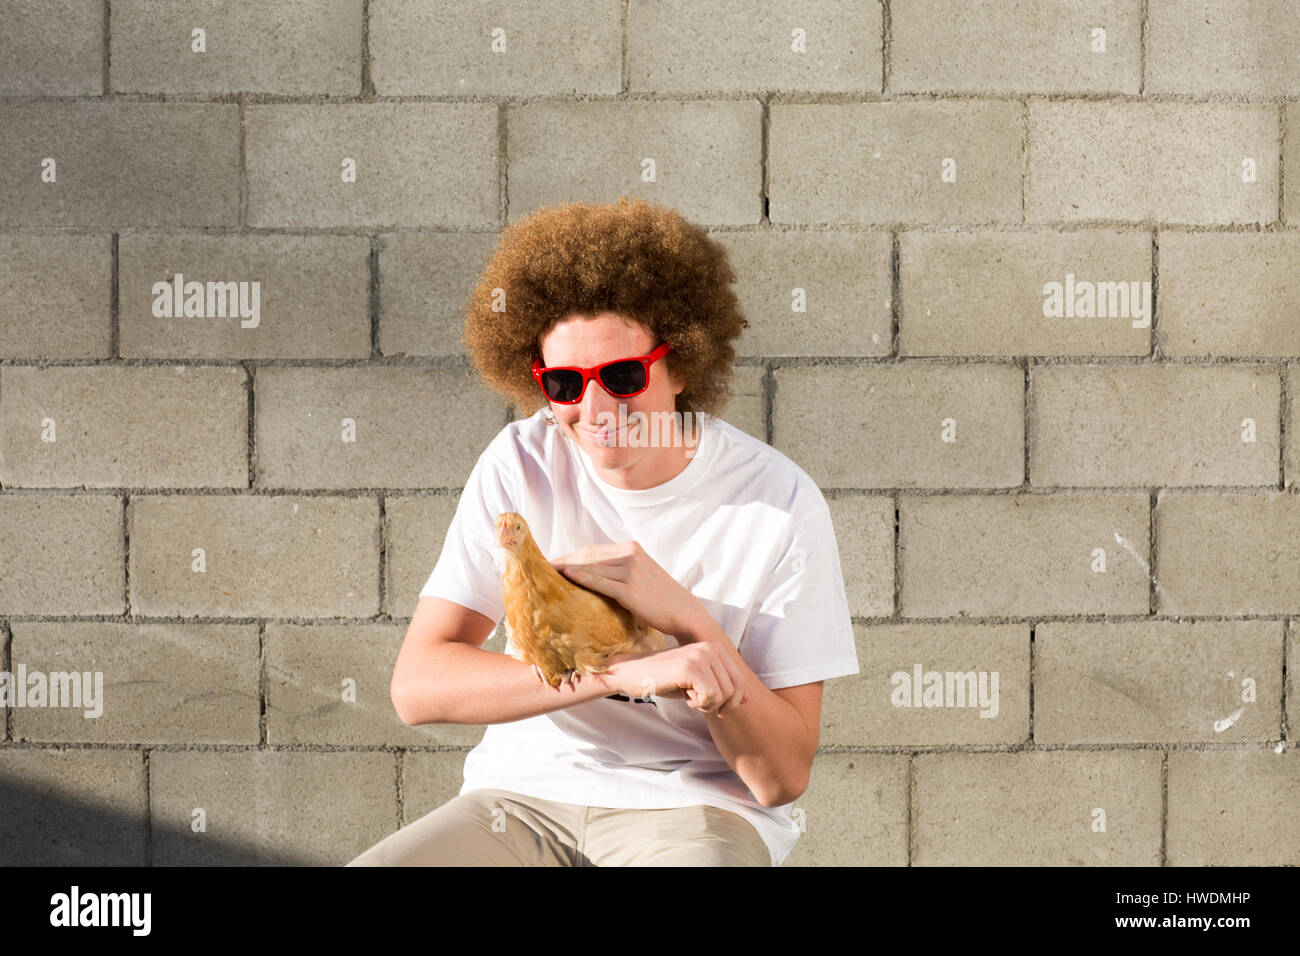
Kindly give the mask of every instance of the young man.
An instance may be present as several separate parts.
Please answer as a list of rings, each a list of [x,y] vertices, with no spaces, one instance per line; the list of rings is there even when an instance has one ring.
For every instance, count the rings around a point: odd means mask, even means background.
[[[460,795],[377,844],[348,865],[780,865],[800,835],[789,805],[806,790],[819,736],[822,680],[859,672],[830,512],[816,484],[787,457],[715,416],[726,399],[736,338],[747,325],[729,284],[735,280],[722,247],[670,209],[622,201],[617,206],[574,204],[538,211],[505,232],[469,303],[465,342],[484,380],[533,415],[504,427],[475,464],[397,660],[392,683],[393,703],[404,722],[488,724],[483,740],[467,757]],[[606,672],[557,689],[540,682],[528,664],[480,648],[504,613],[496,519],[504,511],[523,515],[540,550],[571,580],[611,596],[644,622],[676,638],[678,647],[614,662]]]

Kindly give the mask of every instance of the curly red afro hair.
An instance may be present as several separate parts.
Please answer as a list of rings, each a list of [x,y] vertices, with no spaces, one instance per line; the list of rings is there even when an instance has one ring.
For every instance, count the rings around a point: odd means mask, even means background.
[[[569,203],[540,209],[503,230],[496,247],[466,305],[463,344],[486,384],[528,415],[548,404],[531,373],[532,360],[541,357],[539,340],[556,323],[574,314],[589,316],[611,311],[645,326],[657,343],[668,341],[673,348],[663,360],[686,385],[676,398],[676,411],[717,415],[728,398],[735,351],[732,343],[748,325],[730,285],[736,280],[724,247],[669,207],[620,196],[618,204]]]

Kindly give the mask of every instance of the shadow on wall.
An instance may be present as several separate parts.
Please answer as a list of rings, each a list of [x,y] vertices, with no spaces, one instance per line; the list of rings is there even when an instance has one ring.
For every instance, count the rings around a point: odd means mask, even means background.
[[[190,827],[147,820],[147,808],[138,801],[119,807],[76,799],[27,784],[10,776],[0,776],[0,866],[289,866],[342,865],[347,859],[323,864],[319,854],[295,855],[217,833],[209,826],[207,832],[193,832]]]

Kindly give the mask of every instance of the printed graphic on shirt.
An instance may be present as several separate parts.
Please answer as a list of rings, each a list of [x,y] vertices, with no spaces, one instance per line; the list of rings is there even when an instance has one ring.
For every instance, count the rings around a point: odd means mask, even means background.
[[[621,701],[631,701],[635,703],[648,703],[658,708],[653,699],[640,697],[630,698],[624,695],[616,694],[607,695],[606,699]]]

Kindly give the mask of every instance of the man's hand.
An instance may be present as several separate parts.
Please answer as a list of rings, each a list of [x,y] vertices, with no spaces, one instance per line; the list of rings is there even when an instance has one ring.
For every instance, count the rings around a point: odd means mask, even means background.
[[[685,699],[690,707],[722,718],[748,700],[740,672],[721,647],[707,641],[644,654],[619,654],[611,658],[606,672],[591,676],[600,680],[612,691],[632,697],[659,697]]]
[[[678,582],[645,552],[636,541],[592,545],[550,560],[550,564],[572,581],[611,597],[646,624],[681,641],[694,640],[687,636],[709,611],[698,598]]]

